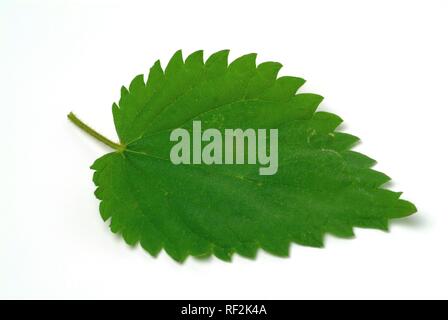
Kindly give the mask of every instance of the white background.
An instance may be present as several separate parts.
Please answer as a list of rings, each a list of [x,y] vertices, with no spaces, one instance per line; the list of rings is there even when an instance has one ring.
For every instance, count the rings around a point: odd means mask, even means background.
[[[2,139],[0,197],[0,298],[88,298],[207,299],[224,298],[240,299],[361,298],[448,298],[447,122],[448,68],[448,5],[446,0],[362,1],[357,0],[263,1],[182,1],[92,1],[35,1],[1,0],[0,6],[0,127]],[[231,264],[214,259],[203,261],[190,259],[181,266],[162,253],[158,258],[152,258],[139,247],[131,248],[111,232],[99,216],[89,165],[108,150],[85,135],[66,120],[66,113],[73,111],[104,134],[115,139],[111,110],[112,102],[118,99],[121,85],[126,84],[137,74],[145,73],[157,58],[165,64],[177,49],[183,49],[185,55],[202,48],[206,55],[224,48],[232,49],[231,58],[250,52],[259,52],[258,61],[275,60],[283,63],[282,74],[300,76],[308,80],[303,90],[326,96],[320,109],[335,112],[345,119],[344,130],[362,138],[363,142],[357,149],[379,160],[378,168],[394,178],[393,190],[404,191],[404,198],[412,200],[419,207],[419,214],[391,224],[391,232],[357,229],[357,239],[347,241],[327,236],[325,249],[313,249],[292,245],[290,258],[277,258],[261,252],[255,262],[236,256]]]

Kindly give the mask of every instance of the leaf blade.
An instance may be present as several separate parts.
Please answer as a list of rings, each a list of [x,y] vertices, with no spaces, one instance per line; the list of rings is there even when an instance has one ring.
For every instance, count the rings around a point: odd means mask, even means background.
[[[296,77],[277,77],[281,64],[268,62],[256,65],[256,54],[245,55],[228,64],[228,49],[212,54],[204,63],[202,51],[194,52],[183,61],[181,50],[175,53],[164,71],[158,61],[152,66],[147,83],[142,76],[138,76],[131,82],[129,90],[123,87],[120,102],[113,105],[113,116],[120,140],[128,146],[123,153],[112,153],[102,157],[93,164],[94,182],[98,187],[95,194],[100,201],[100,213],[104,220],[111,219],[111,231],[122,234],[125,241],[132,246],[138,243],[151,255],[157,256],[163,248],[175,261],[183,262],[189,256],[200,257],[214,255],[223,261],[230,261],[234,253],[254,259],[259,248],[281,257],[289,256],[290,243],[322,248],[325,234],[329,233],[346,238],[354,237],[353,227],[363,227],[387,230],[389,219],[406,217],[417,210],[413,204],[399,198],[400,194],[380,188],[391,179],[386,175],[371,169],[376,161],[349,149],[360,140],[352,135],[335,131],[342,122],[341,118],[333,114],[316,110],[323,98],[318,95],[296,92],[306,81]],[[194,120],[201,121],[203,129],[214,128],[222,131],[226,128],[275,128],[279,130],[279,165],[277,175],[260,177],[257,166],[245,165],[235,166],[173,165],[169,160],[169,136],[171,129],[181,127],[191,131]]]

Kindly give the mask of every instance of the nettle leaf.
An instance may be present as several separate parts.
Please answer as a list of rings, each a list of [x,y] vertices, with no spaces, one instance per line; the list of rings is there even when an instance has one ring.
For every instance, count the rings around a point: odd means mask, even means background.
[[[158,60],[151,69],[146,82],[142,74],[133,79],[128,89],[123,86],[119,103],[113,105],[113,116],[120,143],[114,143],[91,129],[72,114],[68,116],[74,123],[115,150],[95,161],[92,167],[95,171],[93,180],[98,187],[95,194],[100,201],[100,214],[105,221],[109,220],[112,232],[121,234],[129,245],[139,244],[154,257],[163,249],[176,261],[183,261],[189,256],[201,257],[212,255],[227,261],[236,253],[245,257],[254,258],[259,248],[278,256],[287,256],[291,243],[322,248],[325,233],[343,237],[354,237],[353,227],[373,228],[387,230],[389,219],[405,217],[417,211],[414,205],[400,198],[400,194],[381,187],[390,177],[371,169],[375,161],[364,155],[350,150],[359,138],[336,130],[343,120],[337,116],[327,112],[315,112],[323,98],[319,95],[296,92],[306,81],[295,77],[278,77],[281,64],[274,62],[266,62],[256,65],[256,54],[248,54],[228,63],[228,51],[215,52],[204,63],[202,51],[195,52],[183,60],[181,51],[177,51],[164,70]],[[173,129],[182,128],[193,134],[193,122],[200,121],[202,131],[212,128],[224,133],[227,128],[278,130],[278,167],[274,175],[260,175],[260,164],[174,164],[170,159],[170,151],[177,142],[169,140]],[[271,138],[264,137],[268,146]]]

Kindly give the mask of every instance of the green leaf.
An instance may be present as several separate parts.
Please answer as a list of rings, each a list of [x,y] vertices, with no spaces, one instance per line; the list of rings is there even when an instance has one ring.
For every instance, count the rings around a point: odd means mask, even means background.
[[[400,194],[381,187],[390,177],[371,169],[375,161],[350,149],[359,139],[348,134],[335,131],[342,121],[337,115],[315,111],[322,100],[320,95],[296,92],[304,83],[304,79],[293,77],[278,77],[281,64],[274,62],[266,62],[256,65],[256,54],[245,55],[228,64],[228,51],[215,52],[204,63],[202,51],[195,52],[184,60],[180,50],[173,56],[164,71],[158,60],[150,70],[147,82],[141,74],[133,79],[128,89],[123,86],[119,103],[113,105],[113,116],[120,143],[115,143],[100,135],[85,125],[72,114],[68,117],[83,129],[116,150],[96,160],[92,167],[97,188],[95,195],[100,201],[100,214],[105,221],[109,219],[112,232],[121,234],[130,246],[138,243],[152,255],[157,255],[163,248],[175,261],[183,261],[189,256],[199,257],[213,255],[223,260],[229,261],[234,253],[251,258],[255,257],[259,248],[278,256],[287,256],[291,243],[322,248],[325,233],[343,237],[353,237],[353,227],[375,228],[387,231],[389,219],[405,217],[417,211],[414,205],[400,198]],[[260,164],[217,165],[193,164],[174,165],[170,160],[170,150],[176,142],[169,141],[173,129],[184,128],[192,132],[193,121],[201,121],[202,129],[214,128],[222,132],[227,128],[278,129],[278,171],[272,175],[259,175]]]

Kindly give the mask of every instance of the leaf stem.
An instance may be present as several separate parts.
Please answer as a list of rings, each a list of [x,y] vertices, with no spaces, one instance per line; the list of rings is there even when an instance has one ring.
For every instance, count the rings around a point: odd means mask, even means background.
[[[96,131],[82,121],[72,112],[70,112],[67,116],[70,121],[82,130],[97,140],[114,149],[120,152],[124,151],[127,147],[123,145],[112,141]]]

